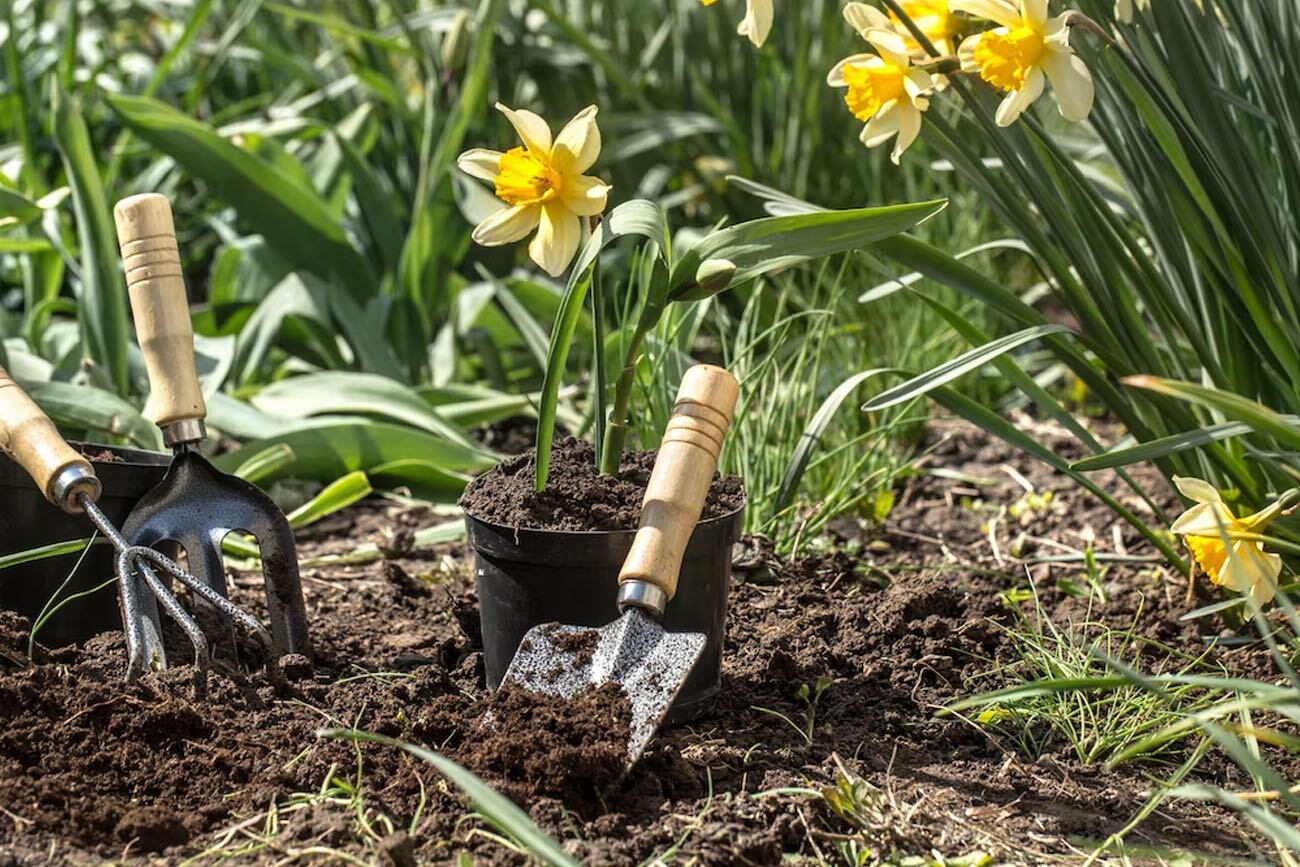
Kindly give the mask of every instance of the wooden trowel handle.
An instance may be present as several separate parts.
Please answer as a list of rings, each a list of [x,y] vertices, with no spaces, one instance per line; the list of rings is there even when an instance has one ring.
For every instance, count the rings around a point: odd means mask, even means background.
[[[620,573],[620,605],[647,608],[658,615],[675,594],[685,548],[698,523],[740,391],[736,379],[724,369],[709,365],[697,365],[687,370],[678,392],[674,412],[661,442],[643,502],[639,529]]]
[[[78,493],[87,493],[93,501],[100,495],[100,484],[89,461],[65,442],[50,419],[4,369],[0,367],[0,449],[20,465],[31,477],[45,497],[53,504],[71,513],[81,512],[81,508],[76,501]]]
[[[143,413],[162,429],[169,446],[202,439],[206,408],[195,366],[193,333],[170,202],[160,194],[142,194],[123,199],[113,209],[137,336],[147,368],[151,393]]]

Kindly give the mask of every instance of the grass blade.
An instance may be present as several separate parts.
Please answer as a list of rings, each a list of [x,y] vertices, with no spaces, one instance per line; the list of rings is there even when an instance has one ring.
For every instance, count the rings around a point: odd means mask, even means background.
[[[296,530],[304,528],[359,501],[372,493],[373,489],[365,473],[361,472],[353,472],[339,479],[327,486],[311,500],[289,513],[286,517],[291,527]]]
[[[775,513],[783,512],[791,503],[813,453],[818,447],[826,429],[843,404],[862,384],[878,375],[887,373],[900,374],[904,372],[891,368],[877,368],[856,373],[838,385],[821,404],[804,430],[793,452],[772,506]]]
[[[1300,427],[1287,417],[1246,397],[1215,388],[1151,376],[1134,376],[1124,379],[1125,384],[1174,397],[1218,411],[1235,420],[1251,426],[1254,430],[1270,436],[1290,448],[1300,449]]]
[[[592,280],[592,267],[601,250],[616,239],[630,235],[641,235],[660,247],[661,253],[668,250],[666,222],[662,211],[656,204],[642,200],[632,200],[615,207],[587,240],[570,272],[569,281],[553,326],[547,353],[542,392],[539,400],[535,482],[537,491],[544,490],[547,479],[557,411],[559,390],[565,373],[568,355]]]
[[[976,369],[1025,344],[1051,334],[1069,333],[1069,329],[1062,325],[1046,324],[1029,328],[990,342],[877,395],[864,404],[863,411],[878,411],[920,397]]]
[[[317,732],[319,737],[340,739],[396,747],[431,765],[463,792],[470,800],[476,810],[494,826],[520,844],[535,858],[554,867],[578,867],[578,863],[565,852],[558,842],[547,835],[516,805],[459,764],[437,753],[419,746],[381,735],[346,729],[328,729]]]

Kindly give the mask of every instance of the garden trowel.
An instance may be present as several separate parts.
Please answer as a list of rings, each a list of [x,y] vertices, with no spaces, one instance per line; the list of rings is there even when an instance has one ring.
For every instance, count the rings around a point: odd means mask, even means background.
[[[660,446],[643,502],[639,528],[619,576],[618,605],[623,616],[607,626],[595,629],[552,623],[536,626],[526,634],[504,677],[502,686],[519,686],[538,693],[571,698],[611,683],[621,686],[632,708],[627,757],[629,766],[639,759],[705,647],[706,637],[700,633],[667,633],[659,622],[675,593],[685,549],[700,518],[740,388],[729,372],[710,365],[696,365],[686,372],[678,393],[674,411]]]

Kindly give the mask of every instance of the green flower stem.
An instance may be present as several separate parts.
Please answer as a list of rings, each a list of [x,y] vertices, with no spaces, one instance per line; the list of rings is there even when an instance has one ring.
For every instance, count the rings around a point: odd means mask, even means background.
[[[602,444],[599,470],[601,474],[611,475],[617,473],[625,443],[628,428],[627,421],[632,389],[635,382],[636,367],[645,338],[659,318],[659,312],[647,310],[642,315],[625,356],[623,368],[615,387],[614,405],[609,417],[609,421]]]
[[[598,256],[593,264],[590,289],[591,311],[593,330],[594,371],[594,404],[593,408],[594,428],[594,441],[603,445],[606,435],[607,406],[606,402],[608,381],[606,367],[605,349],[606,337],[603,318],[604,304],[600,262]],[[589,225],[593,233],[596,229],[596,218],[591,218]],[[601,472],[602,460],[600,455],[597,455],[597,471]]]

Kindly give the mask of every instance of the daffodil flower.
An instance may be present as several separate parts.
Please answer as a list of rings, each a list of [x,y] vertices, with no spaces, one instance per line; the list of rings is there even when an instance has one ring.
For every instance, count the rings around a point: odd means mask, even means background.
[[[1257,534],[1282,511],[1282,500],[1245,518],[1237,518],[1231,511],[1216,488],[1204,480],[1185,477],[1174,477],[1174,482],[1180,492],[1195,503],[1174,522],[1170,531],[1182,536],[1200,568],[1213,582],[1250,598],[1259,606],[1271,601],[1276,594],[1281,566],[1280,555],[1264,552],[1261,542],[1239,538],[1240,534]]]
[[[927,71],[912,66],[905,41],[901,34],[891,29],[859,28],[867,21],[866,4],[850,3],[844,10],[845,18],[877,52],[858,54],[840,61],[828,74],[827,83],[833,87],[847,87],[845,102],[854,116],[866,124],[859,138],[868,147],[875,147],[896,136],[890,159],[897,165],[902,154],[916,138],[921,128],[921,115],[929,106],[927,95],[934,89],[934,81]]]
[[[475,148],[459,156],[458,166],[469,175],[494,183],[496,195],[507,205],[484,220],[474,229],[473,241],[488,247],[515,243],[537,229],[529,248],[530,257],[551,276],[562,276],[575,255],[583,238],[582,218],[603,213],[611,187],[598,178],[582,174],[594,164],[601,150],[601,136],[596,122],[597,106],[590,106],[577,114],[554,139],[547,123],[535,113],[499,105],[495,106],[509,119],[523,144],[506,152]]]
[[[949,0],[900,0],[898,6],[937,51],[939,56],[950,56],[956,53],[955,37],[957,22],[950,8]],[[909,54],[916,59],[926,59],[930,54],[915,38],[904,22],[891,12],[887,15],[882,11],[865,3],[855,2],[846,5],[844,16],[864,38],[869,30],[886,29],[896,29],[904,38]]]
[[[774,14],[774,0],[746,0],[747,4],[746,14],[738,28],[738,34],[748,37],[755,47],[761,47],[767,39],[773,26]],[[717,0],[700,0],[703,6],[712,6]]]
[[[997,110],[996,121],[999,126],[1010,126],[1042,93],[1049,80],[1061,114],[1069,121],[1082,121],[1090,114],[1094,98],[1094,87],[1090,72],[1069,46],[1070,29],[1065,15],[1048,18],[1048,0],[951,0],[951,9],[991,20],[1000,26],[989,31],[971,36],[962,42],[958,52],[963,71],[977,74],[984,80],[1007,94]]]

